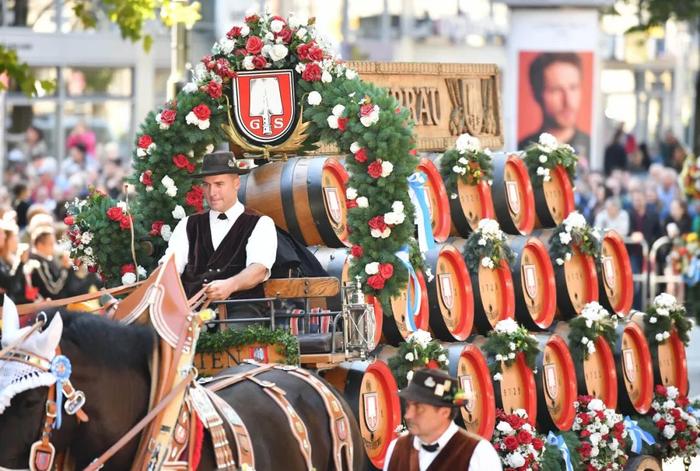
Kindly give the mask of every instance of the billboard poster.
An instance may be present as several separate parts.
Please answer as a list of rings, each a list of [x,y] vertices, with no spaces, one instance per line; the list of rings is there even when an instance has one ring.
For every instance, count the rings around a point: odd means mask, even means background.
[[[556,137],[559,142],[571,144],[581,158],[588,160],[591,154],[592,113],[593,95],[593,63],[594,57],[592,51],[530,51],[520,50],[518,56],[518,80],[517,141],[519,150],[525,149],[531,141],[536,141],[541,133],[546,132]]]

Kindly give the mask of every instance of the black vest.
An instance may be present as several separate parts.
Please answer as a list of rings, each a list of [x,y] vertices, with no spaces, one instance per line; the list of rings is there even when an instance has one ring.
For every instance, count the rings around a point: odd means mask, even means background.
[[[200,290],[203,284],[219,279],[229,278],[239,273],[246,268],[246,244],[259,219],[260,215],[246,209],[237,219],[216,250],[214,250],[211,236],[209,211],[189,216],[187,223],[187,234],[189,242],[188,262],[181,276],[182,282],[186,293],[189,299]],[[248,290],[233,293],[230,299],[241,299],[258,298],[264,296],[262,284]]]

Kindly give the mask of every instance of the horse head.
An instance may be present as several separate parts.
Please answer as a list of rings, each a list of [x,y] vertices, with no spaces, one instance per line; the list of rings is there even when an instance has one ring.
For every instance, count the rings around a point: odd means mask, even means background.
[[[49,386],[55,383],[55,377],[41,366],[35,366],[22,362],[19,358],[40,358],[49,362],[53,359],[63,331],[63,323],[60,315],[56,314],[46,328],[41,332],[35,332],[25,339],[0,360],[0,433],[3,437],[0,443],[0,469],[28,469],[30,446],[39,438],[39,432],[46,410],[46,404]],[[20,328],[16,307],[9,297],[5,296],[3,310],[3,325],[1,345],[5,348],[17,342],[30,331],[30,327]]]

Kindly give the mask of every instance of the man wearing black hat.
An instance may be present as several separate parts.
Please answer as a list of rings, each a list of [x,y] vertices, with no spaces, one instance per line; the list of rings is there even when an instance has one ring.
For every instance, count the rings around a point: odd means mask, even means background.
[[[419,471],[464,470],[475,471],[479,470],[498,471],[502,470],[500,458],[491,444],[487,441],[458,427],[453,420],[458,410],[465,402],[459,391],[457,381],[442,370],[425,368],[416,370],[407,387],[398,393],[405,402],[405,410],[404,417],[408,432],[393,441],[388,448],[384,464],[384,471],[421,470]]]
[[[203,191],[210,210],[183,218],[173,231],[166,254],[175,253],[175,262],[188,297],[193,296],[204,286],[207,297],[212,300],[222,300],[230,298],[246,299],[263,297],[262,282],[268,278],[276,257],[277,237],[274,223],[271,218],[245,208],[236,198],[240,184],[240,175],[248,172],[250,168],[245,161],[236,159],[232,152],[215,152],[204,156],[200,173],[193,175],[203,179]]]

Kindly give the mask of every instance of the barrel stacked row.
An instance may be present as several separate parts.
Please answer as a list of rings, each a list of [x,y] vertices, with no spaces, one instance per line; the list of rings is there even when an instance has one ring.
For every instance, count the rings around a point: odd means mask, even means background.
[[[654,384],[676,385],[684,395],[689,390],[684,345],[675,333],[662,345],[647,345],[642,315],[631,312],[633,285],[629,259],[622,237],[610,230],[603,235],[601,260],[595,260],[574,248],[570,261],[553,264],[549,251],[553,228],[575,209],[573,189],[565,170],[556,168],[550,181],[533,186],[521,157],[515,154],[494,154],[493,181],[472,186],[460,183],[452,194],[447,191],[438,170],[440,163],[421,158],[418,170],[426,175],[426,193],[436,246],[425,254],[425,272],[418,271],[401,294],[384,306],[373,300],[376,316],[374,361],[346,364],[326,372],[325,377],[346,395],[360,424],[370,464],[380,469],[388,446],[402,420],[396,385],[386,362],[414,329],[428,330],[448,348],[450,371],[473,397],[459,415],[464,427],[489,439],[493,432],[496,408],[525,409],[533,424],[542,430],[568,430],[574,421],[574,400],[579,393],[600,397],[607,406],[628,414],[647,412],[651,405]],[[329,274],[349,283],[345,191],[347,175],[340,160],[322,157],[313,159],[293,159],[266,165],[243,178],[239,195],[246,205],[273,217],[277,224],[308,245]],[[511,318],[537,335],[541,350],[535,371],[520,356],[511,367],[504,367],[499,381],[493,381],[488,365],[496,360],[483,353],[484,336],[501,320]],[[600,337],[590,357],[577,363],[569,352],[569,320],[581,313],[585,304],[596,300],[609,310],[627,315],[618,327],[618,343],[612,348]],[[462,254],[466,239],[483,219],[497,219],[516,255],[514,264],[494,268],[482,267],[470,274]],[[338,296],[319,301],[317,308],[340,309],[343,300]],[[412,319],[407,319],[408,305],[420,290],[420,303]]]

